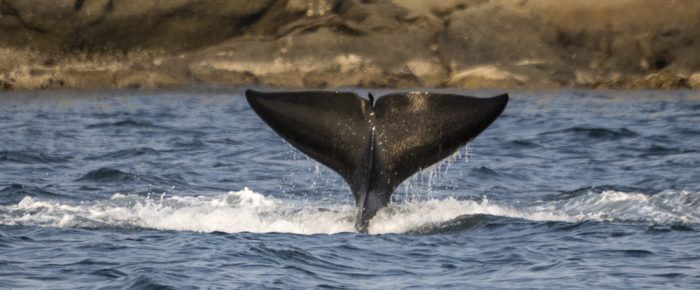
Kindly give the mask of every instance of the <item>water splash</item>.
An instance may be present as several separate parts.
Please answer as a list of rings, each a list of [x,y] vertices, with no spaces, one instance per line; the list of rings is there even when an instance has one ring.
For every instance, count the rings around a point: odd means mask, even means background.
[[[694,193],[686,191],[664,191],[658,194],[650,195],[641,193],[607,190],[600,193],[591,192],[571,198],[553,202],[544,202],[529,209],[533,214],[537,212],[544,213],[562,218],[561,220],[573,222],[589,220],[615,222],[634,222],[654,224],[671,224],[675,223],[692,224],[700,223],[700,193]]]
[[[262,195],[247,188],[240,191],[214,196],[188,196],[158,197],[116,194],[111,199],[74,204],[31,197],[27,196],[15,205],[0,206],[0,223],[7,225],[24,225],[58,227],[116,227],[205,232],[283,232],[301,234],[329,234],[354,231],[353,225],[354,207],[348,204],[325,207],[309,202],[290,201]],[[665,191],[655,195],[614,191],[605,191],[601,193],[592,192],[566,199],[550,201],[540,201],[525,206],[489,200],[485,197],[479,200],[459,200],[454,198],[415,200],[394,204],[380,211],[370,224],[370,233],[404,233],[426,225],[443,223],[465,215],[483,214],[536,221],[556,221],[573,222],[592,221],[659,224],[700,224],[700,194],[686,191]]]
[[[464,160],[464,162],[468,162],[471,157],[469,148],[469,144],[467,144],[448,157],[435,164],[421,170],[402,183],[404,191],[407,195],[407,199],[412,200],[420,199],[425,193],[427,190],[427,197],[433,197],[433,185],[437,182],[443,182],[448,176],[450,167],[460,160]]]

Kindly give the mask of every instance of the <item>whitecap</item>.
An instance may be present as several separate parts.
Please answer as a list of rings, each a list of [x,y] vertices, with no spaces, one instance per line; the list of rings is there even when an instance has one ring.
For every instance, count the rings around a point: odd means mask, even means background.
[[[224,194],[195,196],[142,196],[130,194],[115,194],[110,199],[72,204],[67,202],[24,197],[17,205],[0,206],[0,224],[57,227],[132,227],[164,230],[210,232],[218,231],[227,233],[248,232],[264,233],[273,232],[303,234],[330,234],[344,232],[354,232],[355,207],[350,204],[333,204],[309,201],[287,200],[261,194],[245,188]],[[700,224],[700,194],[686,191],[666,191],[653,195],[631,192],[605,191],[601,193],[594,192],[559,200],[547,200],[531,202],[493,201],[486,197],[480,199],[462,200],[450,197],[443,199],[412,200],[395,203],[380,211],[372,221],[369,230],[371,234],[394,233],[404,233],[428,224],[435,224],[449,221],[464,215],[483,214],[536,221],[552,221],[575,222],[589,221],[660,224]]]

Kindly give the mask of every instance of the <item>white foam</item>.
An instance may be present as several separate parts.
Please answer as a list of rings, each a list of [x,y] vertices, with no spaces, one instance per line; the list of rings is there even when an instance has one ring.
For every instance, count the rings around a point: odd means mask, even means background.
[[[637,222],[657,224],[667,224],[678,223],[695,224],[700,223],[700,193],[693,193],[686,191],[666,191],[653,195],[648,195],[640,193],[629,193],[617,191],[604,191],[600,193],[590,193],[561,201],[545,203],[529,208],[533,212],[548,212],[565,218],[564,220],[573,222],[587,220],[621,222]]]
[[[145,197],[134,195],[115,194],[111,199],[92,202],[71,203],[25,197],[17,205],[0,206],[0,224],[60,227],[136,227],[166,230],[208,232],[219,231],[232,233],[241,232],[281,232],[301,234],[328,234],[353,231],[355,208],[350,204],[336,205],[284,200],[260,194],[246,188],[240,191],[211,196],[173,196]],[[545,201],[523,204],[492,201],[485,197],[479,200],[458,200],[454,198],[409,201],[393,204],[379,212],[370,225],[370,233],[403,233],[427,224],[446,222],[462,215],[485,214],[538,221],[554,221],[577,222],[590,220],[598,221],[664,224],[680,223],[693,224],[700,223],[700,194],[683,191],[668,191],[653,195],[612,191],[607,191],[600,193],[590,193],[563,200]]]

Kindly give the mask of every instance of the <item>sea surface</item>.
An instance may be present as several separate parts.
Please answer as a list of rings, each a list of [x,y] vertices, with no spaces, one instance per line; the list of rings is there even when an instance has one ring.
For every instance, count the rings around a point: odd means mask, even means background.
[[[253,113],[239,88],[194,88],[178,91],[0,92],[0,288],[188,289],[198,288],[295,289],[700,289],[700,91],[574,91],[512,92],[509,106],[496,122],[455,156],[414,176],[398,188],[391,205],[372,219],[368,235],[354,232],[354,208],[350,190],[338,175],[300,153],[282,140]],[[491,96],[503,91],[452,91],[477,96]],[[375,96],[391,91],[375,90]]]

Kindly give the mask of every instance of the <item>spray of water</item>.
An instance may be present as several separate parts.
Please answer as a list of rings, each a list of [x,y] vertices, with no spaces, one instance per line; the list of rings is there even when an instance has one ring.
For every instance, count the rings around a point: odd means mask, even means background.
[[[0,224],[57,227],[116,227],[205,232],[280,232],[302,234],[353,232],[354,207],[350,204],[337,204],[329,206],[320,202],[289,200],[266,196],[247,189],[218,195],[196,196],[144,196],[117,194],[108,200],[74,203],[26,197],[15,205],[0,206]],[[444,223],[464,215],[484,214],[538,221],[552,221],[575,222],[589,221],[664,224],[700,224],[700,193],[684,191],[666,191],[653,195],[615,191],[605,191],[601,193],[590,193],[566,199],[550,201],[540,201],[529,204],[511,204],[483,198],[479,200],[458,200],[453,198],[418,200],[409,200],[391,205],[380,211],[372,221],[369,229],[370,233],[404,233],[425,225]]]

